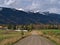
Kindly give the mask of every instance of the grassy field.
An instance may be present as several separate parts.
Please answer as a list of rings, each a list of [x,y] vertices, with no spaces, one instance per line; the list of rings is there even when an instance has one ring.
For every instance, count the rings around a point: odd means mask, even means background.
[[[0,45],[11,45],[17,41],[22,38],[22,36],[21,31],[17,31],[7,30],[0,30]],[[23,36],[26,36],[27,35],[27,31],[26,33],[25,31]]]
[[[60,45],[60,30],[52,29],[48,29],[50,30],[42,30],[40,31],[40,35],[52,40],[54,42],[58,45]]]
[[[13,43],[14,43],[22,38],[22,37],[21,31],[17,31],[9,30],[0,30],[0,45],[13,45]],[[60,45],[60,30],[53,29],[50,29],[46,30],[40,30],[38,31],[40,35],[45,37],[51,40],[58,45]],[[22,36],[25,36],[29,33],[28,32],[24,32],[24,35]]]

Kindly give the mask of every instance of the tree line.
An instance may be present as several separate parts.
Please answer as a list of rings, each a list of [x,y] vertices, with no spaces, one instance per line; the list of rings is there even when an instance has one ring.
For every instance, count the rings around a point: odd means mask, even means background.
[[[14,25],[12,24],[4,25],[5,24],[1,25],[0,26],[4,26],[3,27],[2,29],[6,29],[17,30],[28,30],[29,31],[35,29],[60,29],[60,24],[35,24],[23,25]]]

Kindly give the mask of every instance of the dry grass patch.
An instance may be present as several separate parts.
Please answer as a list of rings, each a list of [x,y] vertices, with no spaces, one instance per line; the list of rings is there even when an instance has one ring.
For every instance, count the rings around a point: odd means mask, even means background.
[[[6,39],[1,41],[0,44],[1,45],[11,45],[21,38],[22,37],[13,37],[15,38]]]
[[[60,45],[60,30],[42,30],[40,31],[40,35],[41,35],[52,40],[58,44],[56,45]]]
[[[15,31],[12,31],[8,30],[10,31],[4,30],[0,30],[0,45],[11,45],[22,38],[22,36],[21,31],[17,31],[19,32]],[[22,32],[24,33],[23,37],[27,35],[29,33],[27,32]]]

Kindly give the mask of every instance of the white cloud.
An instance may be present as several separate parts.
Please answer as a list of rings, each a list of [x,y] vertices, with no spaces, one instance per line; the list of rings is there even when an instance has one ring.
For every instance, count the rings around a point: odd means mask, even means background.
[[[51,13],[59,13],[60,11],[60,9],[56,8],[51,8],[47,10]]]
[[[56,2],[56,0],[50,0],[51,4],[52,3]]]
[[[60,1],[57,3],[60,4]]]
[[[41,5],[39,4],[41,3],[35,2],[34,1],[30,4],[32,5],[27,6],[28,9],[33,10],[35,11],[39,9]]]
[[[32,9],[36,9],[38,6],[38,4],[36,3],[32,3],[31,8]]]
[[[0,3],[1,8],[2,6],[5,7],[17,8],[19,10],[23,10],[24,9],[26,11],[32,10],[35,11],[39,11],[37,10],[44,12],[42,11],[47,11],[47,9],[51,12],[60,12],[60,0],[0,0],[1,4]]]
[[[5,0],[4,3],[4,5],[9,5],[16,2],[14,1],[16,0],[7,0],[9,1]]]

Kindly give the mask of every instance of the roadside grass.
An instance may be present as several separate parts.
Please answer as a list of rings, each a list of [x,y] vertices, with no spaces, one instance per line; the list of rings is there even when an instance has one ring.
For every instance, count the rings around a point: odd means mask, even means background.
[[[45,30],[40,30],[39,33],[40,35],[45,37],[49,39],[55,43],[57,44],[55,45],[60,45],[60,30],[54,29],[49,29]]]
[[[21,31],[17,31],[9,30],[0,30],[0,45],[13,45],[13,43],[14,43],[22,38],[22,37]],[[24,32],[24,35],[23,36],[26,36],[28,32]]]

